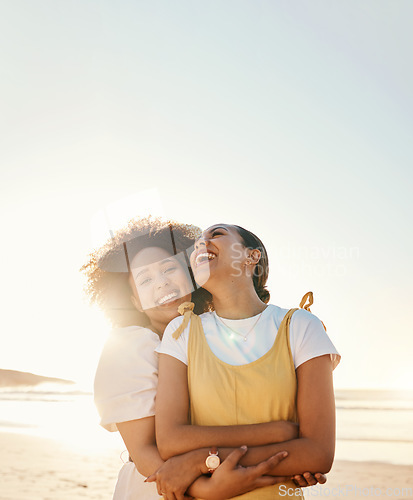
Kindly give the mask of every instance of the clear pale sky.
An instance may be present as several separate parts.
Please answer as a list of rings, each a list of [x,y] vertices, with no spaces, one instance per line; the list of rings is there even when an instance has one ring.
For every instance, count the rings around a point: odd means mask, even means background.
[[[311,289],[316,297],[312,312],[322,319],[343,358],[334,376],[338,388],[413,388],[412,350],[412,203],[413,4],[410,0],[386,1],[272,0],[176,1],[4,0],[1,7],[0,24],[1,54],[0,216],[2,235],[0,367],[76,379],[89,386],[108,327],[82,300],[80,268],[91,246],[91,219],[96,212],[118,200],[133,197],[123,214],[126,218],[157,210],[177,219],[204,227],[217,222],[237,223],[253,230],[264,240],[270,254],[272,302],[283,307],[296,307],[303,294]],[[140,203],[146,190],[154,190],[151,202]]]

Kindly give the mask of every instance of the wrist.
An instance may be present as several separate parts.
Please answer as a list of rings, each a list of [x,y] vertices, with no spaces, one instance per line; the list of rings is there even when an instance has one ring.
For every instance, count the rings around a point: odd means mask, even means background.
[[[217,447],[213,446],[209,451],[209,453],[205,463],[209,473],[212,475],[213,472],[219,467],[220,463],[219,453]]]
[[[201,449],[195,450],[193,453],[193,461],[194,469],[198,472],[203,475],[208,473],[208,469],[206,465],[206,460],[209,455],[209,448],[203,448]]]
[[[196,479],[188,489],[186,493],[186,494],[191,496],[194,498],[201,498],[206,499],[208,495],[208,487],[210,479],[205,476],[200,476],[200,477]]]

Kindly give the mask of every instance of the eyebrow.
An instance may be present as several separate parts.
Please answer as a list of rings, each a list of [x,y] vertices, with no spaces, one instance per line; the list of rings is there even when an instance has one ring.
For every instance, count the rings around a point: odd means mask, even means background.
[[[135,279],[136,279],[150,270],[148,269],[150,268],[146,267],[142,269],[135,275]],[[169,258],[167,258],[161,261],[157,261],[162,265],[170,263],[174,263],[174,260]]]
[[[163,264],[172,263],[176,263],[175,260],[171,259],[172,258],[168,258],[161,261],[162,266]]]
[[[148,268],[144,268],[135,275],[135,279],[139,279],[137,278],[139,277],[147,272],[148,272]]]
[[[212,228],[209,230],[209,234],[210,233],[216,230],[221,229],[226,230],[224,231],[228,232],[228,229],[222,226],[217,226]]]

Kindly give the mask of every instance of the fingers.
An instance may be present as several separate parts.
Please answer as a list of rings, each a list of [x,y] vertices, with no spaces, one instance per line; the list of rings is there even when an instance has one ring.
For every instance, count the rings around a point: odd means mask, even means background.
[[[274,485],[279,483],[283,483],[287,482],[290,478],[290,476],[263,476],[256,478],[254,482],[254,488]]]
[[[158,486],[158,494],[166,500],[186,500],[192,498],[185,495],[181,492],[173,491],[169,489],[165,486]]]
[[[327,482],[327,476],[325,474],[317,473],[316,472],[315,477],[319,484],[323,484]]]
[[[317,480],[315,479],[314,475],[308,472],[306,472],[305,474],[304,472],[304,477],[306,480],[309,486],[313,486],[313,485],[317,484]]]
[[[298,486],[301,487],[306,487],[309,485],[303,475],[296,475],[292,477],[293,482]]]
[[[271,477],[275,480],[274,484],[283,483],[288,481],[292,478],[289,476],[269,476]]]
[[[171,493],[164,493],[162,494],[164,499],[165,500],[176,500],[176,497],[174,493],[170,492]]]
[[[261,477],[257,477],[254,481],[253,486],[255,488],[262,488],[265,486],[273,486],[274,484],[286,482],[288,480],[286,477],[282,477],[283,481],[279,481],[277,476],[262,476]]]
[[[158,482],[157,484],[157,491],[160,496],[164,495],[163,494],[161,490],[160,484]]]
[[[317,483],[324,484],[327,480],[326,476],[325,475],[320,473],[316,473],[315,475],[308,472],[307,472],[302,475],[296,475],[292,477],[292,478],[295,483],[296,484],[301,487],[306,487],[316,485]]]
[[[270,472],[277,465],[288,456],[288,452],[284,451],[282,451],[271,457],[267,460],[263,462],[262,462],[253,468],[256,475],[256,477],[264,475]]]
[[[229,454],[227,458],[222,462],[221,466],[222,468],[226,467],[230,469],[233,469],[237,467],[239,461],[245,454],[247,450],[247,446],[243,446],[239,448],[238,448]]]
[[[183,493],[179,492],[175,492],[176,499],[179,500],[191,500],[194,498]]]
[[[146,478],[144,481],[145,482],[152,482],[156,481],[156,472]]]

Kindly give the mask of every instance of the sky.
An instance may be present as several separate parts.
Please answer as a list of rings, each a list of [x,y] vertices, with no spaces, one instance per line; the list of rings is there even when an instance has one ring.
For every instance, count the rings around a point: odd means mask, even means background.
[[[413,389],[411,304],[412,252],[412,171],[413,61],[412,4],[409,0],[389,1],[272,0],[178,1],[2,0],[0,22],[0,205],[2,281],[0,300],[0,367],[73,379],[89,387],[109,327],[100,313],[86,304],[79,269],[98,240],[95,215],[104,209],[113,214],[113,225],[152,212],[204,227],[219,222],[240,224],[259,234],[269,252],[271,302],[282,307],[295,307],[309,289],[315,294],[312,312],[322,319],[343,360],[333,374],[336,388],[376,388]]]

